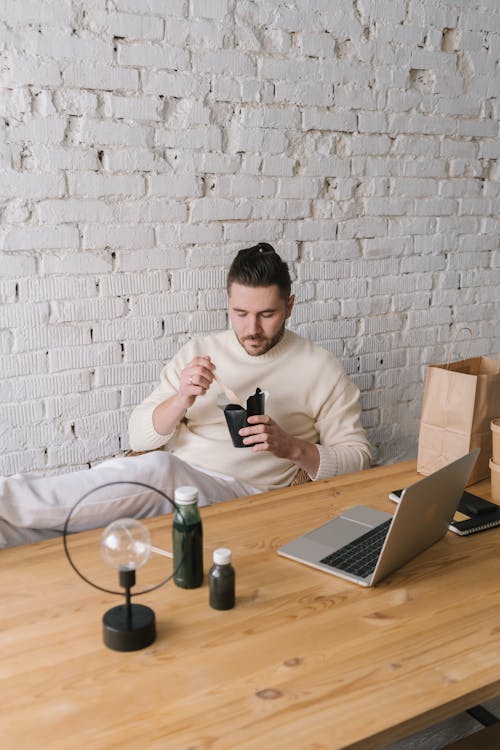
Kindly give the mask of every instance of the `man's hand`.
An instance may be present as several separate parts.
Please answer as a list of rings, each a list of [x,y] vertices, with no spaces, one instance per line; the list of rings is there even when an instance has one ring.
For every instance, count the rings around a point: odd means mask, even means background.
[[[215,366],[211,361],[209,356],[196,357],[181,371],[179,389],[176,394],[160,404],[154,409],[152,417],[154,429],[161,435],[169,435],[173,433],[186,411],[195,401],[197,397],[205,394],[214,379]]]
[[[286,432],[267,415],[248,416],[247,423],[252,426],[241,428],[239,432],[245,446],[251,446],[254,452],[270,452],[277,457],[290,460],[305,471],[312,477],[316,476],[319,466],[319,453],[316,446],[293,436]]]
[[[178,402],[187,408],[192,406],[197,397],[205,394],[213,381],[215,366],[211,361],[209,356],[200,356],[193,359],[180,373],[180,385],[178,395]]]

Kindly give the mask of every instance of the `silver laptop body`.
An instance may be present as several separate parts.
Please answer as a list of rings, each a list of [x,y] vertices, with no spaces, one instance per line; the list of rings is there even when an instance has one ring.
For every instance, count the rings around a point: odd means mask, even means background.
[[[278,554],[365,586],[374,586],[384,578],[443,537],[455,512],[479,452],[478,448],[406,488],[394,515],[361,505],[349,509],[325,524],[286,544],[277,550]],[[363,544],[367,541],[366,532],[384,537],[380,551],[375,550],[376,562],[369,564],[372,568],[369,573],[353,572],[352,567],[363,570],[363,563],[351,563],[348,558],[353,557],[352,542],[359,546],[361,537]],[[339,556],[346,556],[348,561],[345,566],[338,567]]]

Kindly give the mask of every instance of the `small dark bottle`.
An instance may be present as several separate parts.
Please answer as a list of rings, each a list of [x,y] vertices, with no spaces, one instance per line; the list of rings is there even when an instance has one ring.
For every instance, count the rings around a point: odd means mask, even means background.
[[[174,515],[173,524],[174,581],[177,586],[190,589],[200,587],[203,582],[203,539],[202,524],[197,503],[198,495],[196,487],[177,487],[174,496],[175,502],[178,507]]]
[[[235,572],[231,562],[231,550],[224,548],[214,549],[213,558],[214,563],[209,572],[209,602],[211,607],[218,610],[225,610],[233,608],[235,603]]]

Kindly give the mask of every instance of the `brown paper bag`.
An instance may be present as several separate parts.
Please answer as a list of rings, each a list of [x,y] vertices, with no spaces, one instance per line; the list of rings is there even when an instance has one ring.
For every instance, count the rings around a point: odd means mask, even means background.
[[[425,382],[419,436],[417,464],[417,472],[426,475],[431,473],[475,448],[480,447],[480,453],[469,480],[469,485],[489,476],[489,463],[492,447],[490,424],[491,420],[500,416],[500,364],[498,360],[482,356],[446,364],[429,366]]]

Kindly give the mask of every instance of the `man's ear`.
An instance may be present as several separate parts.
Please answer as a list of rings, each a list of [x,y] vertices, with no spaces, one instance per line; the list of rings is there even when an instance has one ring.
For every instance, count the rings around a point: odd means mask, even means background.
[[[289,298],[287,303],[287,307],[286,318],[289,318],[291,314],[295,300],[295,295],[292,294]]]

